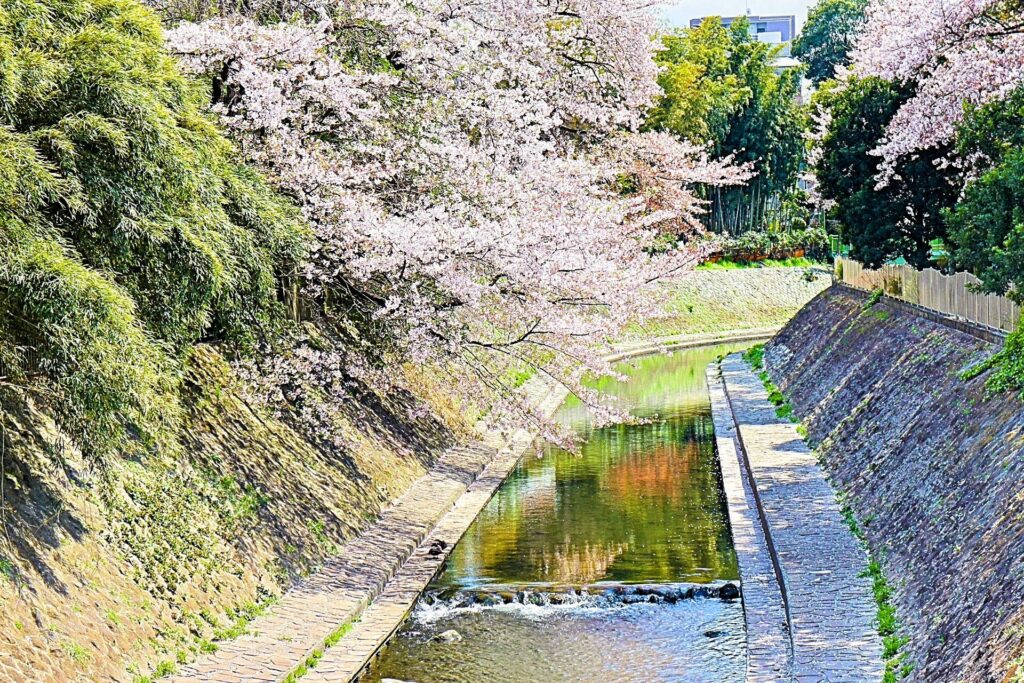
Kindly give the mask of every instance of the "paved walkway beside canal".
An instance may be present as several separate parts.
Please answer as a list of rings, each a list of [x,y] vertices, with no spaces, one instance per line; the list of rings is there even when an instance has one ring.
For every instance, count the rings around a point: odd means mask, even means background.
[[[747,669],[749,681],[792,680],[801,683],[859,683],[881,680],[883,674],[882,649],[876,623],[876,610],[870,580],[863,575],[869,559],[845,523],[833,491],[815,457],[789,421],[778,417],[759,378],[738,355],[723,360],[720,382],[712,382],[711,391],[731,521],[739,555],[751,659]],[[771,673],[784,662],[791,668],[783,677]],[[774,566],[771,573],[765,563],[766,552]],[[782,594],[783,610],[778,609],[778,595]],[[786,651],[779,653],[780,640]]]
[[[324,651],[326,641],[341,628],[363,615],[346,638],[344,650],[366,651],[366,637],[376,640],[379,635],[365,636],[366,624],[392,624],[391,631],[400,623],[405,612],[404,599],[412,600],[433,576],[450,549],[476,516],[472,505],[483,506],[532,443],[535,436],[522,429],[503,443],[480,443],[448,450],[430,472],[418,480],[372,527],[348,543],[320,572],[290,591],[264,615],[249,624],[249,635],[219,645],[218,651],[181,670],[172,683],[279,683],[303,664],[311,654]],[[527,397],[541,414],[553,414],[566,397],[566,390],[535,379],[528,384]],[[434,537],[452,539],[443,553],[430,554],[430,544]],[[379,596],[386,597],[375,610],[363,612]]]

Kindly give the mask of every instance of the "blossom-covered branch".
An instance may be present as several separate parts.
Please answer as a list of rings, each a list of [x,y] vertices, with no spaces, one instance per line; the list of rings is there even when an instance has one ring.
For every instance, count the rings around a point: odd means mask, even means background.
[[[652,281],[692,265],[700,252],[684,241],[700,232],[701,204],[690,187],[742,183],[750,172],[665,135],[633,133],[658,92],[652,54],[654,29],[646,0],[464,0],[460,2],[351,0],[315,20],[267,26],[239,16],[180,26],[168,34],[169,43],[190,68],[213,79],[214,108],[248,157],[300,205],[315,231],[317,244],[303,272],[307,293],[330,319],[361,320],[397,359],[465,370],[474,381],[455,383],[473,400],[485,393],[515,400],[502,368],[534,366],[583,394],[583,374],[609,372],[602,349],[633,318],[656,312]],[[305,353],[301,362],[310,375],[334,376],[337,358]]]
[[[868,10],[866,26],[854,54],[854,70],[860,76],[876,76],[916,86],[916,93],[898,112],[889,126],[887,136],[876,152],[884,158],[883,175],[891,174],[897,160],[919,150],[936,147],[951,140],[969,105],[979,105],[1002,99],[1024,82],[1024,20],[1020,0],[874,0]]]

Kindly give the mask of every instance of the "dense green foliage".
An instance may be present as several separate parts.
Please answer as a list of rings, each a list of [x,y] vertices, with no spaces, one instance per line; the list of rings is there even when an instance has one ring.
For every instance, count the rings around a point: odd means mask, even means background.
[[[864,12],[869,0],[822,0],[811,9],[807,21],[793,44],[792,55],[807,64],[807,76],[818,85],[835,76],[837,67],[849,65],[849,56],[857,31],[864,19]]]
[[[292,207],[277,198],[258,176],[235,162],[232,147],[200,112],[206,95],[182,77],[164,50],[159,22],[150,11],[134,0],[10,0],[0,5],[0,321],[2,353],[24,372],[43,371],[59,398],[55,403],[86,449],[97,455],[124,446],[130,433],[151,444],[176,417],[176,366],[191,343],[204,338],[223,339],[244,348],[277,319],[276,281],[300,259],[306,235]]]
[[[951,237],[955,245],[954,260],[959,268],[972,271],[980,277],[986,290],[1001,293],[1009,293],[1019,301],[1023,298],[1020,292],[1012,289],[1013,283],[1024,283],[1024,148],[1012,151],[995,167],[970,184],[955,209],[947,213]]]
[[[1015,392],[1024,400],[1024,325],[1014,333],[1009,336],[1005,345],[999,352],[982,363],[972,367],[964,373],[964,379],[972,379],[986,372],[992,371],[987,381],[987,388],[994,393]]]
[[[1013,283],[1024,283],[1024,89],[1019,89],[1010,99],[974,110],[961,127],[958,136],[958,153],[961,158],[977,161],[985,170],[969,184],[956,208],[947,214],[954,261],[958,268],[968,270],[980,277],[986,290],[1000,294],[1009,294],[1019,300],[1024,299],[1019,291],[1013,290]]]
[[[972,110],[958,132],[958,153],[962,158],[974,160],[988,170],[968,184],[958,205],[947,214],[955,264],[960,269],[968,270],[980,277],[984,290],[1009,296],[1019,302],[1024,302],[1020,286],[1024,281],[1024,88],[1020,88],[1009,99]],[[1022,327],[1009,337],[1002,351],[970,374],[992,370],[987,386],[994,392],[1017,392],[1024,400],[1024,322]]]
[[[880,158],[871,153],[878,145],[891,118],[908,95],[905,88],[875,78],[851,80],[846,88],[824,87],[816,96],[815,105],[829,110],[833,119],[821,144],[821,159],[818,166],[819,190],[823,198],[835,202],[834,217],[838,220],[843,238],[853,246],[851,256],[874,268],[900,255],[920,267],[929,265],[930,240],[946,237],[946,230],[942,210],[955,204],[957,189],[949,174],[936,166],[936,162],[950,151],[944,148],[932,149],[901,162],[895,177],[883,186],[878,185]]]
[[[667,131],[696,144],[712,144],[717,150],[722,148],[735,116],[748,105],[752,96],[751,90],[735,71],[733,57],[733,36],[719,21],[709,20],[696,29],[667,34],[661,38],[663,47],[656,58],[662,69],[658,82],[664,93],[657,107],[650,112],[646,124],[649,129]]]
[[[667,131],[697,144],[708,144],[715,155],[734,155],[739,162],[751,162],[758,176],[744,187],[726,191],[716,191],[712,196],[711,220],[714,228],[734,232],[763,227],[777,217],[779,207],[796,186],[797,176],[804,158],[804,115],[797,100],[800,89],[800,71],[791,69],[777,75],[773,62],[779,50],[750,36],[748,22],[741,21],[726,29],[719,20],[710,18],[697,28],[669,34],[662,38],[663,47],[656,60],[663,69],[659,82],[665,94],[650,114],[646,125],[648,129]]]
[[[728,258],[741,261],[750,261],[762,258],[783,259],[791,257],[798,252],[802,252],[811,259],[825,261],[829,256],[829,246],[828,235],[821,229],[807,228],[809,229],[796,229],[779,232],[751,231],[725,241],[722,249]]]

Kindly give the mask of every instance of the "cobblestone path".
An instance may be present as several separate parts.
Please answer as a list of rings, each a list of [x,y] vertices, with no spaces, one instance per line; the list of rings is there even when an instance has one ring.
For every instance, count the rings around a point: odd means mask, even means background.
[[[717,447],[732,536],[739,566],[746,628],[747,658],[746,683],[775,683],[791,679],[792,647],[785,604],[773,560],[766,542],[760,516],[743,461],[735,424],[717,367],[713,364],[708,370],[708,386],[711,400]]]
[[[439,567],[445,555],[429,555],[429,542],[421,544],[428,532],[450,540],[449,549],[477,515],[474,506],[483,506],[534,439],[532,435],[521,430],[498,449],[482,443],[448,450],[430,472],[421,478],[365,532],[345,545],[322,570],[289,592],[267,612],[249,625],[250,634],[221,644],[218,651],[181,670],[180,674],[170,679],[174,683],[275,683],[284,679],[325,643],[338,628],[356,619],[388,585],[386,593],[332,652],[344,650],[373,653],[368,644],[390,637],[414,599]],[[528,383],[528,399],[541,410],[552,414],[565,398],[565,391],[538,380]],[[323,672],[336,660],[329,649]],[[385,624],[391,624],[386,635],[380,636]]]
[[[446,557],[517,464],[521,455],[531,444],[535,438],[533,434],[523,431],[516,435],[510,447],[497,456],[415,552],[351,631],[334,647],[328,650],[314,669],[302,679],[303,683],[344,683],[356,677],[397,630],[413,607],[422,591],[434,577]],[[441,554],[430,554],[437,541],[443,541],[446,547]],[[554,396],[552,409],[559,407],[563,396]]]
[[[722,363],[722,376],[741,448],[763,516],[766,543],[772,549],[782,582],[782,594],[787,606],[792,647],[792,679],[800,683],[859,683],[881,680],[883,674],[882,651],[876,625],[876,611],[870,579],[862,575],[868,564],[866,554],[847,526],[833,492],[813,454],[790,422],[778,418],[761,382],[740,357],[733,354]]]

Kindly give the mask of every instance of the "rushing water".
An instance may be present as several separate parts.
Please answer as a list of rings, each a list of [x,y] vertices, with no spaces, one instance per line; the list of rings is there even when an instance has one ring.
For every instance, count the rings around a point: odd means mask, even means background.
[[[545,683],[557,681],[647,682],[660,681],[697,682],[742,680],[745,658],[741,604],[716,598],[716,588],[738,576],[721,490],[704,374],[709,361],[737,347],[719,346],[648,357],[621,365],[630,382],[601,381],[597,385],[646,423],[591,429],[586,409],[571,398],[560,410],[558,419],[573,425],[587,439],[578,455],[547,444],[539,457],[525,457],[453,551],[444,571],[430,586],[414,612],[372,670],[369,679],[391,678],[419,683]],[[462,639],[449,643],[437,637],[454,629]]]

